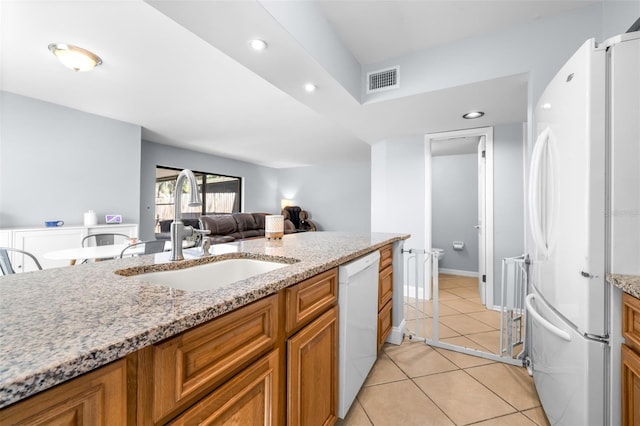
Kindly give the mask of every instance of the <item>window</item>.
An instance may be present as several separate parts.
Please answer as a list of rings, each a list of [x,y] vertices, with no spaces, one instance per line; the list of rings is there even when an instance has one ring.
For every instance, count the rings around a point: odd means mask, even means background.
[[[241,178],[210,173],[193,171],[198,183],[202,203],[202,207],[188,207],[188,186],[186,182],[183,189],[182,202],[183,219],[198,219],[200,215],[205,214],[229,213],[240,212],[241,188]],[[155,202],[156,224],[156,232],[164,232],[174,217],[175,189],[176,181],[181,169],[156,166],[156,173]]]

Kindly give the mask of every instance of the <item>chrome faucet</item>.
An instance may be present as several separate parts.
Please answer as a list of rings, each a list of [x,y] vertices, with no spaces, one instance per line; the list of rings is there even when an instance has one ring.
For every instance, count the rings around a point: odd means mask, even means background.
[[[174,213],[174,220],[171,225],[170,229],[171,239],[171,253],[170,258],[172,261],[185,259],[182,252],[182,243],[183,239],[194,234],[194,228],[190,226],[185,226],[182,221],[181,202],[182,189],[185,179],[189,182],[190,188],[190,195],[189,206],[194,207],[201,206],[201,201],[199,196],[199,192],[196,179],[192,171],[188,169],[183,169],[178,176],[174,193],[174,202],[175,206]]]

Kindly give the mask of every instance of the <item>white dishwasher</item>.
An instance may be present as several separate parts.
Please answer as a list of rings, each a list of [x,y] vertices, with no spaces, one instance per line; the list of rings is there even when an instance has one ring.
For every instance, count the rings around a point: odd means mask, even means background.
[[[340,266],[338,271],[339,291],[338,297],[339,305],[339,394],[338,417],[344,418],[377,358],[377,325],[378,303],[379,250]]]

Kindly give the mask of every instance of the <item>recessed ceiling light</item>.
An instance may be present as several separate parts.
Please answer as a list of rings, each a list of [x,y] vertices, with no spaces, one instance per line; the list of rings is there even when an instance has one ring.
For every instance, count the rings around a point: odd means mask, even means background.
[[[264,40],[258,39],[254,39],[249,41],[249,46],[250,44],[251,48],[257,51],[261,51],[266,49],[267,48],[267,44]]]
[[[548,110],[551,109],[551,105],[550,103],[546,103],[542,105],[542,109]]]
[[[462,116],[465,119],[474,119],[482,117],[484,114],[484,112],[478,111],[472,111],[467,113]]]
[[[304,85],[305,92],[306,91],[310,93],[315,91],[317,87],[313,84],[312,83],[308,83]]]
[[[92,69],[101,64],[102,62],[101,58],[87,50],[76,46],[60,43],[49,44],[48,48],[59,60],[62,64],[75,71],[87,71]]]

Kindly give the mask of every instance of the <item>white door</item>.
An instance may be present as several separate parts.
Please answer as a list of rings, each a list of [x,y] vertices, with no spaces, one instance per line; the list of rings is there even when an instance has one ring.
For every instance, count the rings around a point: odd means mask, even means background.
[[[479,266],[478,277],[478,289],[482,304],[486,304],[486,266],[485,262],[486,256],[486,249],[485,220],[486,210],[485,206],[486,202],[485,197],[485,168],[486,161],[485,140],[485,136],[481,136],[478,145],[478,224],[475,226],[478,231]]]

